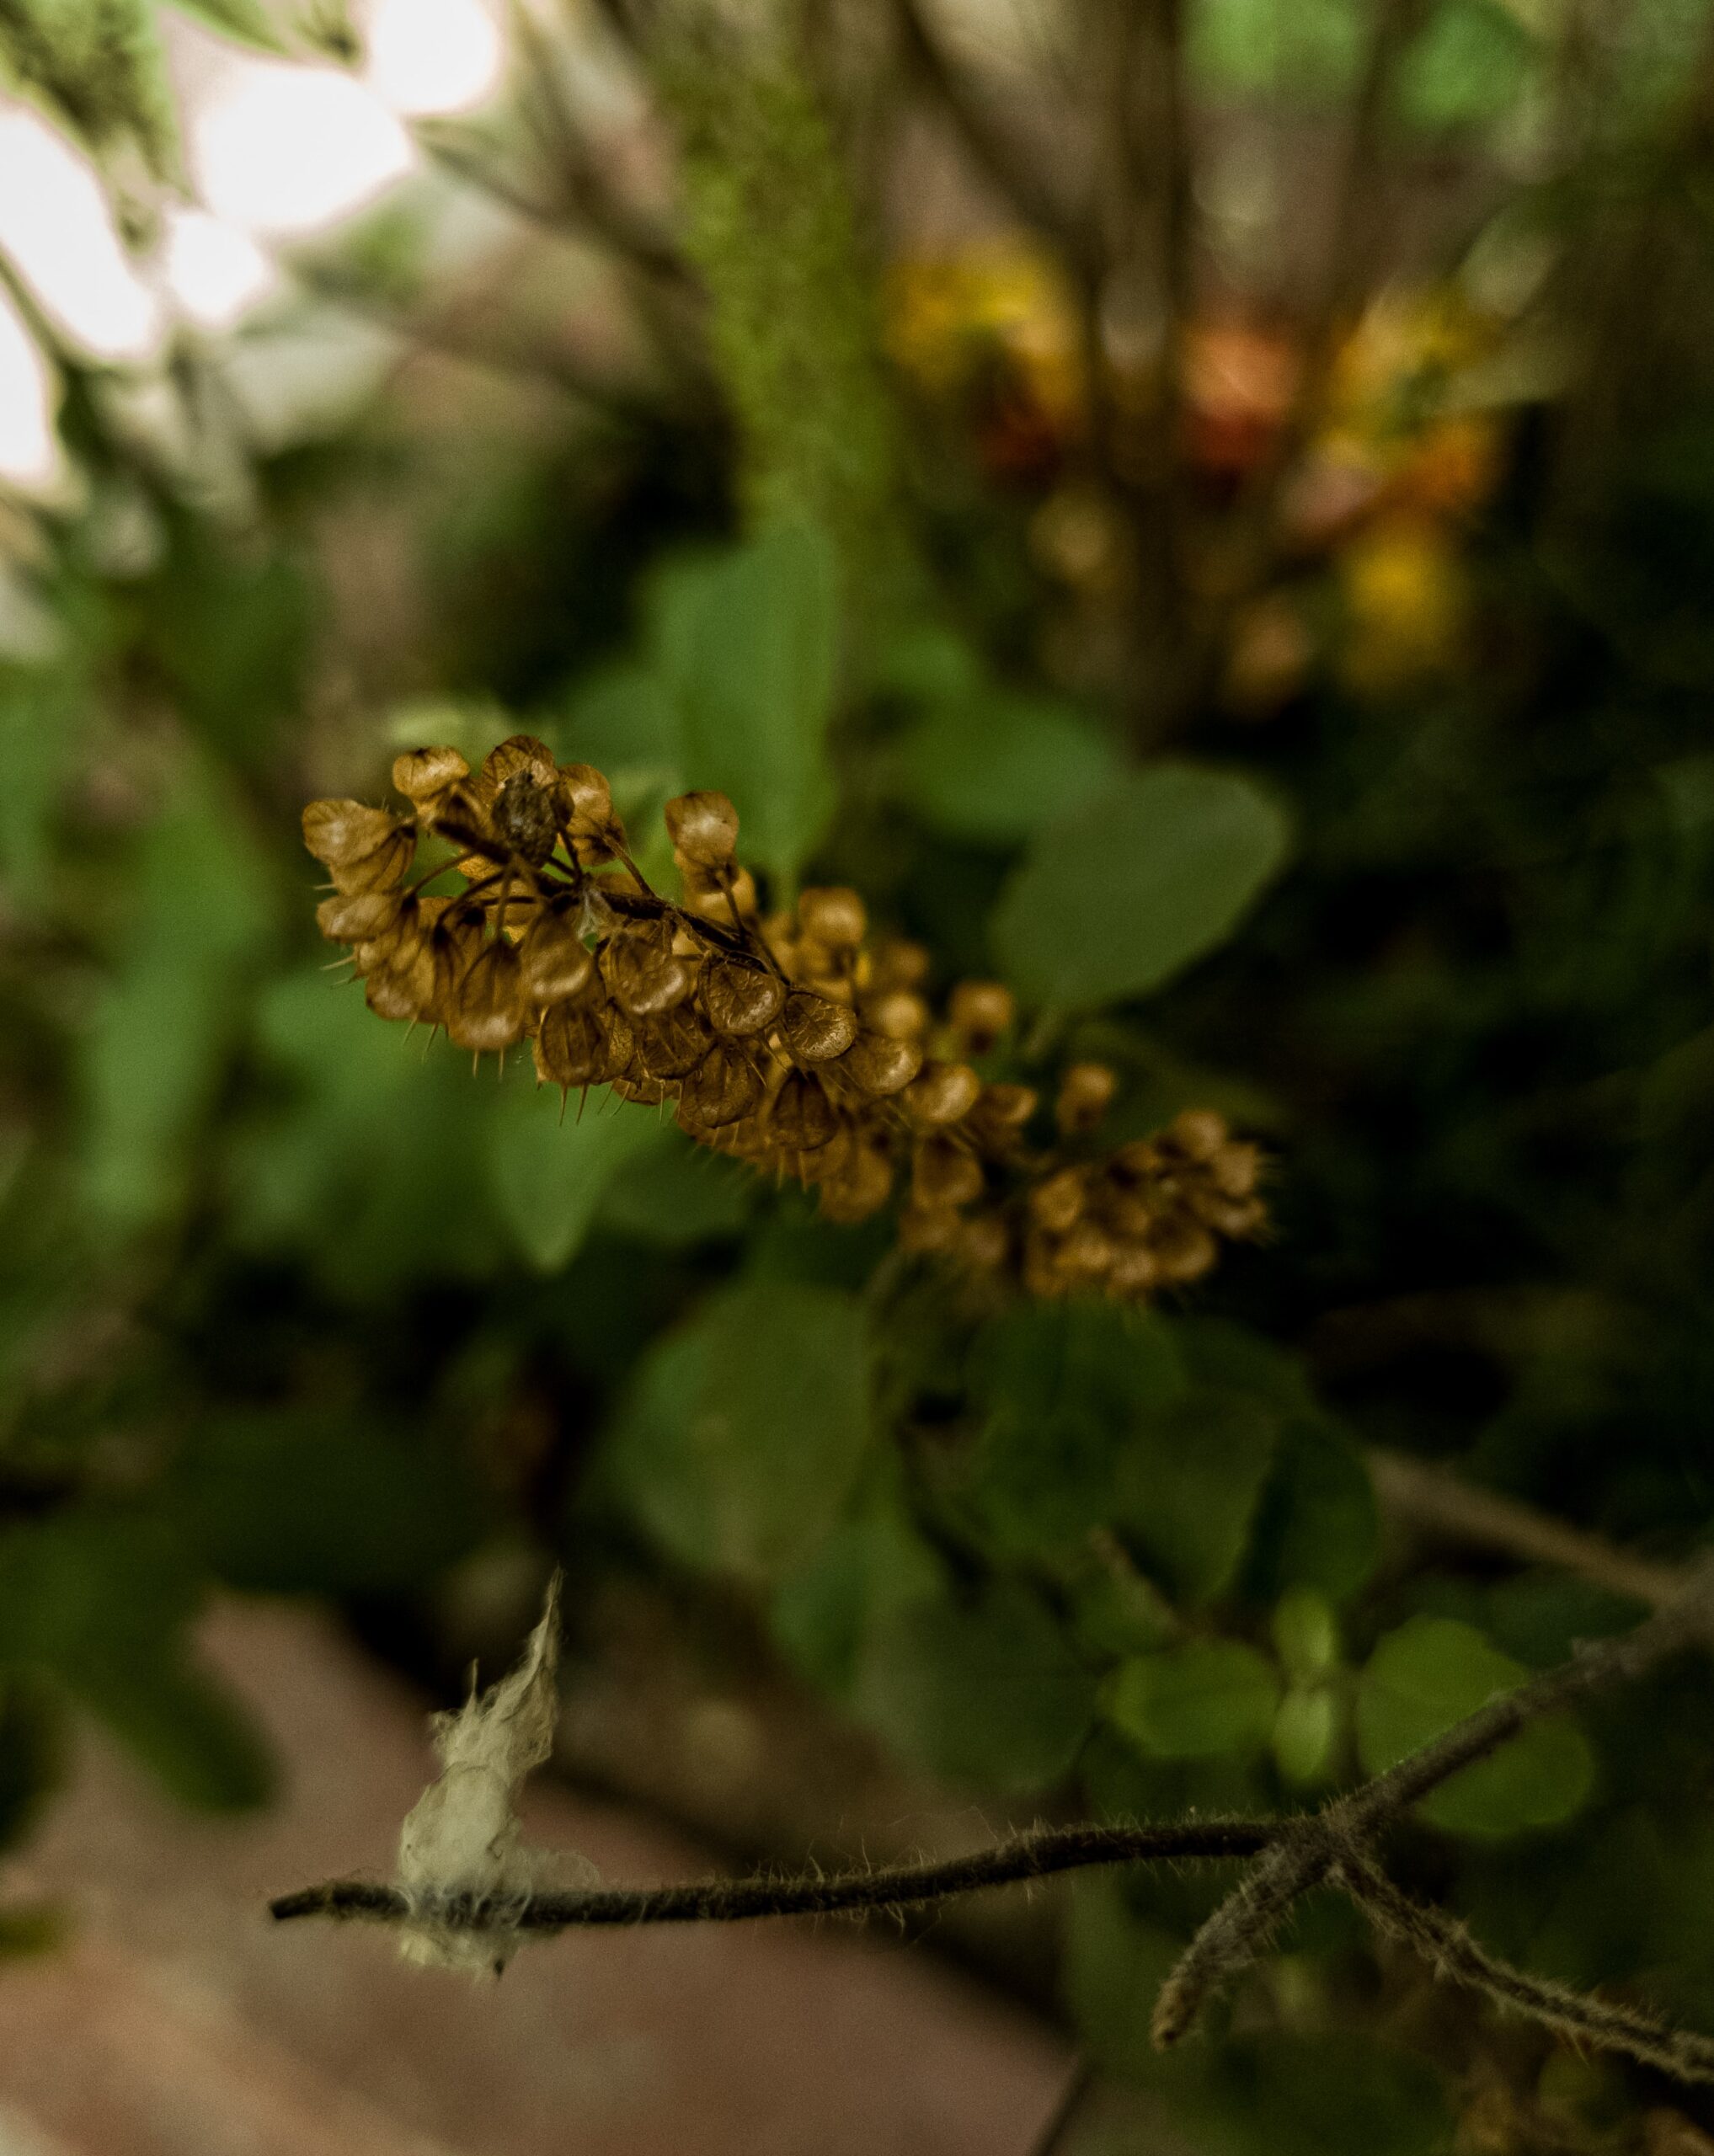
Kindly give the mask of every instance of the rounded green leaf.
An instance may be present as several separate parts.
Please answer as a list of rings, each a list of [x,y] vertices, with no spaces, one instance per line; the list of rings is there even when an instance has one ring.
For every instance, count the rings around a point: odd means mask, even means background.
[[[1111,1683],[1106,1705],[1109,1718],[1143,1750],[1156,1758],[1170,1759],[1204,1758],[1258,1749],[1269,1739],[1279,1698],[1279,1682],[1269,1663],[1255,1650],[1238,1641],[1196,1641],[1162,1653],[1137,1657],[1121,1666]]]
[[[1243,777],[1188,765],[1162,763],[1116,782],[1041,832],[1002,895],[991,929],[999,962],[1026,999],[1039,1006],[1081,1008],[1126,999],[1153,990],[1224,941],[1288,856],[1290,830],[1284,811],[1266,794]]]
[[[1356,1732],[1362,1764],[1370,1774],[1385,1770],[1527,1677],[1524,1668],[1492,1647],[1481,1632],[1456,1620],[1419,1615],[1383,1637],[1363,1674],[1357,1702]],[[1487,1758],[1459,1771],[1423,1801],[1422,1815],[1448,1831],[1493,1838],[1559,1822],[1574,1815],[1588,1797],[1593,1777],[1593,1759],[1581,1731],[1565,1716],[1533,1722]]]

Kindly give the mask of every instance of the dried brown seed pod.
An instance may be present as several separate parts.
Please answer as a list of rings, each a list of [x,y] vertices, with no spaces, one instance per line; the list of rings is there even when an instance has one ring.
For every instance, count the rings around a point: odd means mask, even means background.
[[[826,1061],[842,1055],[853,1043],[859,1028],[854,1012],[848,1007],[811,991],[798,990],[788,995],[780,1017],[780,1031],[793,1054],[809,1063]]]
[[[1055,1122],[1063,1136],[1087,1134],[1097,1127],[1110,1106],[1117,1089],[1117,1076],[1109,1066],[1096,1062],[1081,1062],[1070,1065],[1063,1074],[1055,1104]]]
[[[671,1088],[667,1081],[633,1065],[627,1071],[616,1075],[610,1081],[611,1090],[622,1098],[636,1105],[657,1107],[670,1097]]]
[[[1016,1017],[1016,1001],[1012,991],[1001,983],[988,981],[963,981],[954,987],[948,1002],[948,1022],[969,1054],[985,1055],[1010,1029]]]
[[[663,1013],[637,1017],[632,1023],[635,1041],[635,1066],[654,1079],[668,1080],[680,1079],[696,1067],[713,1046],[713,1037],[704,1018],[691,1002],[686,1001]]]
[[[418,807],[431,802],[450,787],[468,778],[471,770],[466,759],[450,745],[407,751],[396,758],[392,768],[392,780],[395,789]]]
[[[937,1134],[920,1140],[913,1150],[911,1167],[911,1198],[915,1206],[932,1210],[962,1207],[980,1198],[986,1183],[980,1161],[951,1139]]]
[[[927,1209],[911,1204],[900,1214],[897,1237],[901,1249],[914,1254],[945,1254],[957,1249],[964,1225],[961,1214],[953,1208]]]
[[[665,919],[627,927],[609,937],[601,952],[601,971],[614,1001],[631,1016],[656,1015],[673,1007],[688,995],[695,982],[695,969],[672,954],[673,931],[671,921]]]
[[[1267,1209],[1260,1199],[1254,1197],[1234,1200],[1218,1194],[1202,1193],[1197,1199],[1195,1209],[1199,1219],[1217,1235],[1235,1241],[1247,1239],[1257,1234],[1265,1224]]]
[[[1063,1274],[1087,1282],[1106,1275],[1115,1261],[1119,1246],[1097,1222],[1087,1217],[1076,1221],[1064,1235],[1055,1254],[1055,1265]]]
[[[985,1084],[980,1098],[965,1118],[965,1129],[973,1140],[990,1152],[1005,1152],[1016,1147],[1022,1132],[1038,1107],[1039,1097],[1033,1088],[1010,1083]]]
[[[1213,1267],[1219,1254],[1214,1237],[1202,1225],[1188,1219],[1171,1218],[1156,1225],[1148,1246],[1163,1281],[1182,1283],[1201,1277]]]
[[[1086,1171],[1079,1166],[1068,1166],[1041,1180],[1029,1193],[1028,1203],[1031,1217],[1044,1230],[1059,1235],[1068,1231],[1081,1215],[1086,1203]]]
[[[1123,1241],[1118,1247],[1106,1279],[1109,1292],[1118,1296],[1145,1297],[1161,1283],[1161,1269],[1155,1255],[1145,1245]]]
[[[501,1050],[521,1039],[525,1032],[526,1006],[517,950],[506,941],[498,937],[481,947],[465,969],[453,992],[445,1018],[448,1036],[457,1046],[481,1053]]]
[[[894,1171],[892,1160],[883,1147],[860,1142],[852,1146],[835,1174],[821,1185],[820,1210],[827,1219],[851,1224],[868,1218],[886,1204],[891,1195]]]
[[[761,1032],[775,1022],[786,1001],[786,985],[774,973],[733,958],[720,955],[705,962],[700,981],[702,1005],[715,1031],[729,1035],[745,1036]]]
[[[1210,1109],[1185,1110],[1172,1121],[1163,1136],[1175,1150],[1193,1161],[1211,1161],[1229,1141],[1230,1131],[1224,1118]]]
[[[891,990],[865,1001],[863,1016],[869,1027],[892,1038],[921,1041],[927,1033],[932,1016],[926,1001],[909,990]]]
[[[666,803],[665,820],[675,850],[688,862],[705,869],[720,868],[732,861],[739,833],[739,817],[729,797],[714,790],[690,792]]]
[[[926,1065],[901,1095],[904,1107],[915,1121],[926,1126],[946,1126],[958,1122],[974,1107],[984,1089],[979,1075],[967,1065],[932,1061]]]
[[[576,997],[590,984],[595,963],[580,934],[582,911],[580,898],[569,895],[557,897],[539,907],[525,935],[519,952],[526,995],[537,1003],[549,1003]]]
[[[833,1067],[869,1097],[885,1097],[900,1092],[916,1077],[922,1065],[922,1050],[915,1041],[895,1039],[879,1032],[861,1032]]]
[[[496,797],[493,814],[495,830],[505,844],[533,866],[541,867],[553,851],[559,834],[556,791],[553,782],[544,785],[531,769],[516,771],[504,782]]]
[[[635,1043],[629,1027],[610,1006],[588,1000],[554,1004],[543,1011],[532,1048],[538,1077],[567,1090],[606,1083],[631,1064]]]
[[[302,825],[306,847],[328,867],[337,892],[350,894],[386,889],[396,884],[404,874],[414,853],[415,836],[411,826],[384,810],[371,808],[355,801],[340,799],[312,802],[303,811]]]
[[[782,1147],[794,1152],[816,1151],[830,1142],[841,1125],[839,1116],[820,1079],[812,1074],[789,1070],[772,1104],[768,1119],[774,1138]]]
[[[692,1131],[715,1130],[739,1123],[755,1113],[763,1099],[763,1082],[747,1051],[739,1043],[717,1041],[696,1070],[683,1080],[680,1091],[679,1121]]]
[[[797,915],[801,933],[835,953],[854,949],[862,942],[868,930],[867,911],[857,892],[844,886],[804,889],[798,896]]]
[[[318,904],[315,916],[321,934],[329,940],[348,943],[368,943],[392,936],[411,901],[395,889],[337,894]]]
[[[921,943],[890,936],[876,941],[870,953],[872,984],[877,993],[918,989],[928,979],[932,964],[930,953]]]
[[[1256,1145],[1232,1139],[1221,1146],[1207,1162],[1210,1180],[1221,1194],[1232,1199],[1248,1198],[1254,1194],[1260,1179],[1261,1154]]]
[[[966,1221],[956,1248],[960,1261],[982,1272],[996,1272],[1005,1266],[1012,1253],[1012,1235],[1004,1219],[992,1213],[980,1213]]]
[[[604,775],[588,764],[574,763],[560,767],[557,780],[558,812],[574,841],[578,857],[586,867],[619,858],[626,845],[624,829],[613,808],[609,785]]]

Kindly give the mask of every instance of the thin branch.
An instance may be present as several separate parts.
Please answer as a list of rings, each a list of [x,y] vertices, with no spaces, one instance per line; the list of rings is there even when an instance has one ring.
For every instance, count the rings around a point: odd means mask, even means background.
[[[643,1889],[614,1888],[535,1894],[503,1912],[506,1927],[544,1935],[574,1928],[688,1922],[721,1922],[911,1906],[981,1888],[1037,1879],[1063,1871],[1133,1861],[1204,1860],[1255,1856],[1279,1835],[1283,1822],[1217,1820],[1145,1827],[1082,1826],[1037,1830],[964,1857],[851,1873],[743,1879]],[[357,1879],[332,1881],[280,1897],[270,1905],[279,1921],[312,1915],[394,1923],[424,1913],[418,1903],[393,1887]],[[476,1897],[444,1898],[430,1913],[438,1925],[479,1929],[496,1920],[493,1906]]]
[[[1708,1570],[1674,1603],[1631,1631],[1579,1650],[1568,1660],[1499,1697],[1353,1792],[1334,1800],[1257,1861],[1199,1929],[1161,1993],[1153,2025],[1156,2043],[1169,2047],[1188,2032],[1203,2008],[1258,1956],[1294,1903],[1336,1870],[1361,1860],[1366,1843],[1460,1769],[1488,1755],[1528,1724],[1606,1684],[1635,1679],[1668,1657],[1714,1631],[1714,1568]]]
[[[1383,1509],[1412,1526],[1529,1563],[1554,1565],[1613,1593],[1660,1608],[1675,1601],[1690,1585],[1690,1573],[1683,1568],[1633,1556],[1594,1534],[1578,1529],[1519,1501],[1475,1486],[1428,1463],[1377,1447],[1366,1454],[1371,1477]]]
[[[1079,2116],[1097,2078],[1094,2062],[1086,2054],[1079,2057],[1061,2095],[1032,2148],[1029,2156],[1060,2156],[1066,2147],[1068,2132]]]
[[[932,33],[916,0],[895,0],[895,12],[905,61],[921,86],[932,95],[962,141],[971,159],[1024,221],[1048,238],[1065,256],[1081,283],[1099,279],[1104,267],[1101,246],[1093,228],[1041,181],[1026,152],[1010,141],[985,103],[948,56]]]
[[[1492,1999],[1583,2044],[1627,2055],[1640,2063],[1685,2081],[1714,2082],[1714,2038],[1675,2029],[1636,2009],[1578,1993],[1514,1967],[1483,1949],[1460,1921],[1407,1895],[1372,1862],[1362,1857],[1342,1858],[1332,1876],[1333,1882],[1343,1887],[1382,1935],[1411,1948],[1444,1978],[1483,1992]]]

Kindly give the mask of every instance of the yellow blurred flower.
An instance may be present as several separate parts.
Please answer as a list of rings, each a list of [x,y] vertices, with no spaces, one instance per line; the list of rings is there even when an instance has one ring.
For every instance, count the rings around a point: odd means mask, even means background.
[[[1348,631],[1338,662],[1346,683],[1361,694],[1382,694],[1446,669],[1457,658],[1468,601],[1465,575],[1452,536],[1443,524],[1417,517],[1396,517],[1374,525],[1353,541],[1338,558],[1338,577]]]

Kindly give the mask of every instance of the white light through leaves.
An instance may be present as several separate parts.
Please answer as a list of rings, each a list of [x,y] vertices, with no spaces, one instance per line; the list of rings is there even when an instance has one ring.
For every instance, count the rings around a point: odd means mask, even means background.
[[[184,314],[203,328],[219,332],[229,328],[280,281],[275,266],[248,232],[202,211],[180,208],[169,211],[164,221],[162,268],[167,287]]]
[[[498,87],[505,56],[499,24],[483,0],[372,0],[366,26],[365,79],[378,99],[397,113],[416,117],[464,112],[482,103]]]
[[[232,56],[208,85],[205,101],[190,121],[193,157],[204,200],[214,215],[254,232],[286,237],[313,232],[366,205],[411,168],[414,153],[400,121],[364,85],[328,69]]]
[[[10,298],[0,290],[0,481],[31,494],[57,493],[65,477],[63,457],[53,422],[58,392],[48,365]]]
[[[159,342],[163,322],[159,304],[131,265],[118,237],[104,192],[87,161],[35,114],[15,106],[0,109],[0,245],[42,309],[71,340],[99,360],[135,361],[149,357]]]

